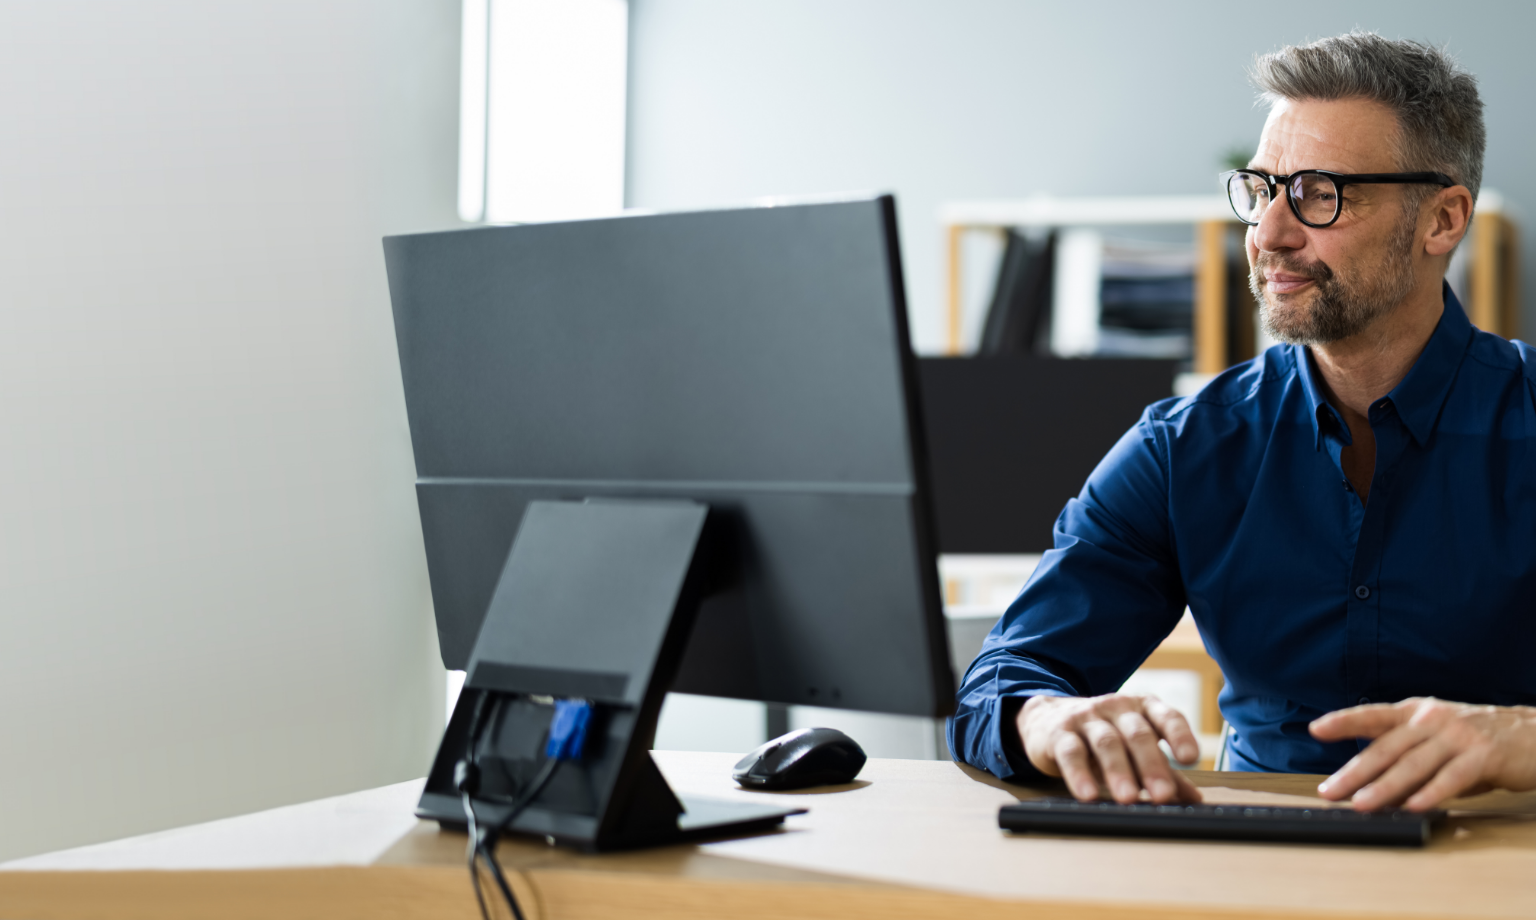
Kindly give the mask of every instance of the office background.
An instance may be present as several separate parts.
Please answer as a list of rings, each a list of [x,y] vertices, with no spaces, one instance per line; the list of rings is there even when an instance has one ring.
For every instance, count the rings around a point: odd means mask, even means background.
[[[943,347],[943,241],[935,213],[946,200],[1030,196],[1220,194],[1215,177],[1233,148],[1252,152],[1265,117],[1243,72],[1256,53],[1357,28],[1444,44],[1480,81],[1490,136],[1484,183],[1518,205],[1536,202],[1536,173],[1527,166],[1536,142],[1536,123],[1526,116],[1536,68],[1524,40],[1536,23],[1536,8],[1516,2],[1305,0],[1267,11],[1207,0],[1168,2],[1026,2],[1022,0],[713,2],[709,0],[634,0],[631,5],[630,106],[628,201],[634,207],[676,208],[783,193],[875,188],[897,191],[915,344],[926,351]],[[1524,286],[1525,330],[1536,316],[1536,286]],[[1536,258],[1536,240],[1526,235],[1525,264]]]
[[[378,239],[387,233],[457,226],[461,4],[456,0],[0,2],[0,730],[0,859],[419,777],[442,728],[443,692],[411,482],[413,475]],[[1536,13],[1521,3],[1301,2],[1273,12],[1210,2],[1047,4],[1017,0],[631,0],[625,203],[650,209],[714,205],[769,195],[886,188],[898,193],[916,345],[930,351],[942,343],[940,201],[978,196],[1211,193],[1225,152],[1254,142],[1263,119],[1241,70],[1255,52],[1357,26],[1445,43],[1482,82],[1491,140],[1485,182],[1518,206],[1536,200],[1536,179],[1524,165],[1536,135],[1522,103],[1536,81],[1536,61],[1523,47]]]

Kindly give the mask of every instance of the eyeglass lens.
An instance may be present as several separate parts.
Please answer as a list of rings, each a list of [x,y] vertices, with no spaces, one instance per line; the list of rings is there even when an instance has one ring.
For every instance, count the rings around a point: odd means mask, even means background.
[[[1332,179],[1320,174],[1303,174],[1289,179],[1289,190],[1296,209],[1304,224],[1325,225],[1332,221],[1336,215],[1339,203],[1338,191]],[[1228,182],[1229,197],[1238,216],[1249,223],[1257,224],[1269,204],[1269,189],[1263,178],[1255,174],[1239,172],[1233,175]]]

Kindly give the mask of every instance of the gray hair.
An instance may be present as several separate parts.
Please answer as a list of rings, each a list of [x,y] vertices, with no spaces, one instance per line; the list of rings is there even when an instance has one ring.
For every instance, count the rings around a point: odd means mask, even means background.
[[[1289,46],[1257,58],[1249,74],[1264,98],[1272,104],[1281,100],[1332,100],[1361,98],[1382,103],[1394,112],[1399,123],[1398,156],[1400,170],[1443,172],[1469,189],[1475,201],[1481,185],[1486,133],[1476,79],[1456,63],[1445,50],[1414,41],[1388,39],[1371,32],[1355,31],[1306,44]]]

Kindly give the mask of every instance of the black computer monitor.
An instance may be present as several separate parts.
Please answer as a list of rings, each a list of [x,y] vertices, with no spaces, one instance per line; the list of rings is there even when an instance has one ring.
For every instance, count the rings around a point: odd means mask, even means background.
[[[924,716],[950,714],[954,690],[938,584],[920,404],[908,331],[893,198],[886,197],[477,229],[386,238],[384,243],[417,477],[418,502],[444,665],[464,668],[530,502],[605,499],[686,499],[711,509],[711,552],[721,573],[698,609],[672,690],[699,694]]]
[[[385,241],[427,560],[443,661],[451,669],[463,669],[528,501],[595,497],[686,498],[706,503],[728,522],[736,578],[703,604],[675,689],[691,693],[925,716],[951,713],[954,690],[941,608],[914,360],[909,341],[892,197],[827,203],[659,214],[398,236]]]

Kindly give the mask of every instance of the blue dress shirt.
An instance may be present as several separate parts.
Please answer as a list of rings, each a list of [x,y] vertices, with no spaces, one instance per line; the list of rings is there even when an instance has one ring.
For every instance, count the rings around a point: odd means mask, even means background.
[[[1005,778],[1038,778],[1009,724],[1024,699],[1037,694],[1088,696],[1114,692],[1172,630],[1187,605],[1227,681],[1219,706],[1234,731],[1228,746],[1235,770],[1332,773],[1367,742],[1320,743],[1308,735],[1308,722],[1335,709],[1420,695],[1499,706],[1536,702],[1536,350],[1475,330],[1447,286],[1443,314],[1424,350],[1402,382],[1368,410],[1378,452],[1368,502],[1364,505],[1343,474],[1339,455],[1352,436],[1323,394],[1307,347],[1281,345],[1218,376],[1197,395],[1155,403],[1107,455],[1056,521],[1053,545],[966,672],[948,733],[956,757]]]

